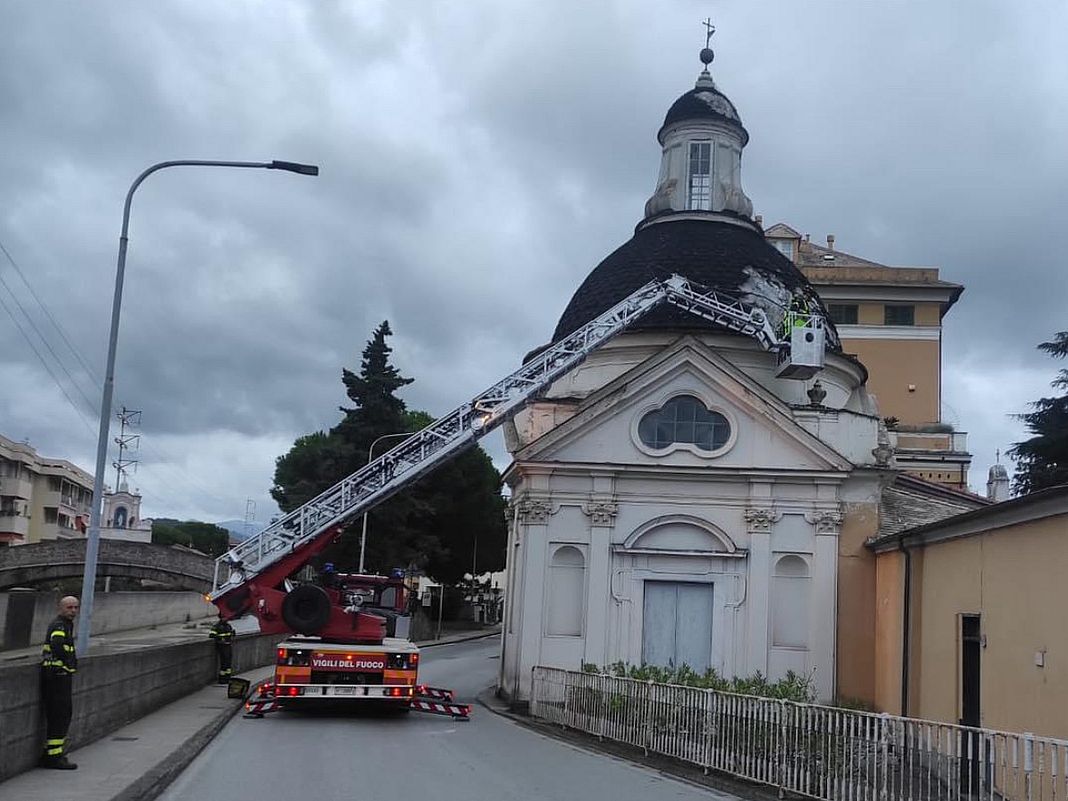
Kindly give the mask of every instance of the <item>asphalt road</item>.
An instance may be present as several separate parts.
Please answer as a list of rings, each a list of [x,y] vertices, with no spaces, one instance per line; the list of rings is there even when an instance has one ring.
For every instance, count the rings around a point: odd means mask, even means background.
[[[665,801],[669,799],[735,799],[730,795],[702,789],[619,759],[589,752],[532,731],[476,705],[469,723],[426,714],[334,716],[283,712],[256,721],[235,717],[161,797],[166,801],[263,801],[267,798],[330,801],[334,799],[454,799],[466,801]],[[490,639],[424,649],[420,678],[430,685],[454,688],[460,701],[474,702],[475,695],[494,682],[498,667],[498,639]]]

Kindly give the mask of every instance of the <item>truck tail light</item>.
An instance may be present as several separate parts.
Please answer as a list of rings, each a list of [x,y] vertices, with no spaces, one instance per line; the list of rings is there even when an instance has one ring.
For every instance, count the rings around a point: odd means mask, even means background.
[[[287,650],[283,648],[279,648],[277,651],[277,664],[282,665],[286,664],[287,654]]]
[[[413,667],[417,666],[419,662],[419,653],[413,653],[409,655],[409,664]]]

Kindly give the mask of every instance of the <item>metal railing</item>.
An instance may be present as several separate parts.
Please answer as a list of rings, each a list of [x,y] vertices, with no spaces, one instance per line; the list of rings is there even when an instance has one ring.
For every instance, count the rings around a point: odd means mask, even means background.
[[[988,799],[1043,801],[1068,798],[1068,741],[874,713],[535,666],[530,710],[533,717],[641,748],[646,752],[677,758],[696,765],[776,787],[785,792],[830,801]]]

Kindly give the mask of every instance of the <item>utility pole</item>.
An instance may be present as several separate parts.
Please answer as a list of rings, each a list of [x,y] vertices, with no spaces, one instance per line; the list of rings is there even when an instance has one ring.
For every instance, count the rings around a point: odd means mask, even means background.
[[[254,500],[250,498],[247,498],[246,503],[246,508],[244,524],[245,536],[246,539],[250,537],[252,532],[251,532],[255,519],[256,504]]]

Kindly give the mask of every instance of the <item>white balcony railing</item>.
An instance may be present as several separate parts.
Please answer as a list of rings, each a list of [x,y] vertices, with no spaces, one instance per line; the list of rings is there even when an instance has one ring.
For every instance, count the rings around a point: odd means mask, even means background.
[[[1068,741],[815,705],[540,667],[534,667],[531,714],[544,720],[681,760],[816,799],[861,801],[973,799],[1044,801],[1068,797]]]

